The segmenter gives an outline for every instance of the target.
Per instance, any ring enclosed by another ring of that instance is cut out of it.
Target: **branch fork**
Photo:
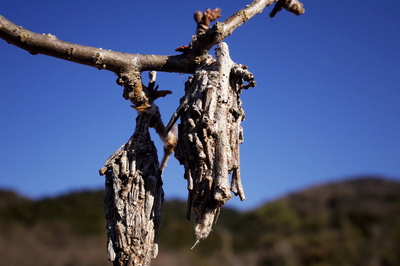
[[[126,144],[122,145],[106,162],[99,174],[106,176],[106,211],[108,235],[108,256],[115,266],[148,265],[158,252],[158,232],[161,222],[161,208],[163,197],[161,174],[170,155],[175,151],[175,156],[185,168],[184,177],[187,181],[188,195],[187,218],[193,217],[195,224],[196,244],[209,235],[223,205],[232,197],[231,192],[243,201],[245,197],[240,175],[239,144],[243,142],[243,130],[240,124],[244,117],[240,95],[243,89],[247,89],[256,85],[253,75],[248,71],[246,66],[237,64],[230,59],[228,46],[222,41],[237,28],[271,4],[276,3],[270,15],[273,18],[280,10],[285,9],[297,15],[304,13],[303,5],[297,0],[256,0],[222,22],[217,22],[210,28],[210,23],[221,16],[221,9],[208,9],[204,12],[197,11],[193,16],[198,26],[189,46],[181,46],[175,50],[183,54],[169,56],[132,54],[118,52],[61,41],[51,34],[38,34],[16,25],[0,15],[0,38],[33,54],[43,54],[113,72],[118,76],[117,83],[124,87],[123,97],[133,103],[132,107],[138,111],[135,132]],[[159,110],[154,101],[171,93],[171,91],[159,91],[155,83],[155,71],[174,72],[194,74],[185,84],[185,94],[167,126],[163,124]],[[149,133],[149,127],[154,127],[164,144],[164,157],[159,165],[157,153]],[[150,71],[150,81],[147,87],[142,82],[141,74],[145,71]],[[173,131],[173,125],[180,118],[178,128],[179,142]],[[215,59],[208,53],[214,45],[218,45]]]

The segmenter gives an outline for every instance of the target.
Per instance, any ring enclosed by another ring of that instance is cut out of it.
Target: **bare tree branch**
[[[124,86],[124,98],[129,100],[138,108],[149,108],[152,100],[148,92],[143,88],[141,80],[141,72],[154,70],[167,72],[194,73],[195,69],[210,59],[208,53],[210,49],[232,33],[235,29],[257,14],[262,12],[264,8],[277,1],[277,3],[270,16],[274,16],[280,9],[284,8],[296,14],[302,14],[304,10],[301,3],[296,0],[256,0],[221,23],[217,23],[212,27],[208,29],[209,23],[220,16],[220,10],[216,9],[212,11],[208,9],[203,13],[196,12],[195,17],[198,26],[198,30],[189,47],[183,46],[183,50],[178,47],[177,51],[183,51],[182,55],[148,55],[124,53],[76,44],[62,41],[52,34],[41,34],[35,33],[13,23],[0,15],[0,37],[9,43],[28,51],[32,54],[42,54],[114,72],[118,75],[117,83]]]
[[[201,32],[197,34],[195,38],[192,42],[192,47],[193,53],[199,55],[207,53],[213,46],[220,43],[227,37],[232,34],[235,29],[242,25],[246,22],[251,18],[260,13],[268,6],[276,2],[276,6],[273,10],[270,16],[272,17],[279,11],[283,8],[297,15],[303,14],[305,10],[302,3],[297,0],[254,0],[251,4],[240,10],[225,20],[224,22],[220,23],[217,22],[214,26],[210,28],[203,34]]]
[[[0,15],[0,37],[9,43],[25,50],[32,54],[42,54],[102,69],[110,70],[118,75],[129,70],[146,71],[153,70],[160,71],[186,73],[191,73],[195,70],[195,65],[186,60],[185,56],[179,55],[163,56],[165,55],[148,55],[124,53],[76,44],[60,40],[55,36],[51,34],[43,34],[35,33],[13,23]]]
[[[131,101],[136,107],[148,108],[151,104],[151,95],[143,88],[141,78],[141,71],[156,70],[171,72],[186,73],[192,73],[196,67],[196,63],[189,61],[187,56],[183,55],[174,55],[170,56],[133,54],[118,52],[61,41],[55,36],[51,34],[38,34],[18,26],[0,15],[0,37],[9,43],[28,51],[32,54],[42,54],[102,69],[112,71],[118,75],[117,84],[124,86],[124,98]]]
[[[271,16],[276,14],[282,7],[298,15],[304,13],[303,5],[297,0],[255,0],[243,9],[237,12],[221,23],[217,23],[208,30],[197,35],[191,46],[191,51],[182,55],[148,55],[124,53],[76,44],[62,41],[52,34],[41,34],[35,33],[13,23],[0,15],[0,38],[33,54],[43,54],[78,63],[102,69],[110,70],[118,75],[124,72],[131,72],[132,69],[139,72],[152,70],[169,72],[190,73],[194,73],[197,66],[201,65],[202,57],[210,50],[212,46],[220,43],[223,39],[232,34],[235,29],[246,22],[257,14],[262,12],[264,8],[277,1],[277,5],[271,14]],[[198,28],[205,30],[211,21],[219,17],[220,9],[212,11],[207,10],[203,17],[197,18]]]

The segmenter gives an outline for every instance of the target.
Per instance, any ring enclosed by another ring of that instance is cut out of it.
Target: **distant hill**
[[[259,266],[334,265],[360,265],[379,266],[400,265],[400,182],[379,177],[362,177],[313,187],[293,193],[266,204],[257,209],[245,212],[224,208],[209,238],[199,244],[194,250],[189,250],[194,242],[193,224],[185,219],[186,203],[178,200],[165,201],[163,208],[163,224],[160,234],[160,254],[151,265],[175,266],[184,265],[218,266],[233,265]],[[11,191],[0,190],[0,253],[2,265],[56,266],[81,265],[112,265],[106,258],[106,236],[103,200],[104,191],[83,191],[52,198],[35,201],[24,198]]]
[[[259,221],[265,236],[260,238],[257,246],[269,247],[260,265],[400,265],[400,182],[376,177],[362,177],[313,187],[290,195],[265,205],[253,213]]]

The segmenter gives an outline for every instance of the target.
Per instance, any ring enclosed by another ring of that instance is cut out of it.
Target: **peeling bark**
[[[230,58],[227,44],[221,42],[216,51],[216,60],[209,65],[205,65],[195,71],[195,75],[189,78],[185,85],[185,95],[181,100],[181,104],[172,117],[167,127],[168,131],[180,116],[181,122],[178,126],[178,144],[175,150],[175,156],[185,168],[184,176],[188,184],[188,205],[187,218],[194,216],[196,240],[199,241],[206,238],[211,231],[212,225],[217,219],[222,206],[231,198],[231,191],[243,201],[245,197],[240,177],[239,144],[243,142],[243,131],[240,122],[245,118],[240,97],[241,89],[256,86],[253,77],[244,66],[235,64]],[[243,81],[250,82],[243,87]],[[228,180],[231,173],[231,182]]]
[[[152,259],[156,258],[158,251],[158,233],[161,222],[161,206],[163,201],[164,193],[162,188],[161,171],[158,166],[157,150],[150,138],[149,129],[149,122],[156,111],[149,108],[144,112],[139,112],[135,132],[128,142],[115,152],[107,161],[104,168],[100,169],[100,174],[106,174],[106,195],[105,200],[108,237],[107,247],[109,260],[114,262],[114,266],[131,265],[149,265]]]
[[[126,144],[122,145],[105,163],[104,167],[100,171],[100,175],[106,175],[105,185],[106,189],[105,204],[108,234],[107,247],[108,258],[116,266],[129,266],[134,265],[141,266],[150,265],[151,260],[157,256],[158,250],[158,234],[161,223],[161,210],[164,194],[162,187],[161,170],[159,166],[156,147],[150,137],[149,128],[154,127],[161,138],[167,150],[164,164],[175,147],[177,142],[175,134],[166,132],[158,107],[153,103],[154,99],[150,97],[151,106],[144,108],[132,107],[138,111],[135,132]],[[149,72],[150,81],[148,86],[141,85],[148,95],[158,95],[157,86],[155,86],[155,72]],[[166,91],[160,91],[163,95]]]

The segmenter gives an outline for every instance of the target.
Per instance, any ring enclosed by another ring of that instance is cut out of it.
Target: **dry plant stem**
[[[243,200],[245,199],[244,193],[240,178],[239,144],[243,142],[243,135],[241,122],[244,118],[244,113],[239,95],[241,93],[243,80],[250,82],[250,87],[255,85],[252,75],[243,66],[235,64],[230,58],[227,44],[221,42],[216,50],[216,61],[209,65],[205,65],[197,70],[193,76],[185,83],[185,95],[181,100],[180,106],[171,119],[167,129],[180,117],[182,122],[178,125],[178,144],[175,150],[175,156],[185,168],[185,177],[188,183],[188,219],[193,214],[195,225],[195,231],[197,242],[207,237],[211,231],[212,225],[217,219],[221,208],[231,197],[231,190]],[[232,180],[229,184],[229,176],[232,172]]]
[[[161,115],[158,108],[155,104],[152,104],[153,108],[157,108],[156,111],[152,117],[150,123],[150,127],[153,127],[160,138],[163,142],[164,148],[164,154],[160,164],[160,170],[163,171],[166,166],[170,156],[174,150],[177,144],[177,137],[175,133],[166,131],[166,128],[161,118]],[[150,81],[147,90],[151,92],[149,94],[155,96],[151,97],[151,104],[156,99],[154,97],[159,97],[160,93],[164,96],[164,93],[172,93],[169,91],[157,91],[158,87],[159,86],[155,86],[156,75],[156,71],[149,71],[149,77]]]
[[[162,172],[165,168],[169,159],[175,148],[177,144],[177,136],[171,131],[167,132],[164,124],[162,121],[159,111],[157,111],[157,115],[156,113],[152,118],[151,123],[151,127],[153,127],[156,131],[160,138],[163,142],[164,148],[164,154],[160,164],[160,169]]]

